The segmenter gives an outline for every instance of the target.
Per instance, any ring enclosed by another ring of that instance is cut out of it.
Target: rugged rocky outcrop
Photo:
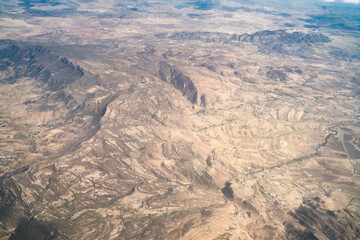
[[[327,43],[331,42],[330,38],[324,34],[318,33],[312,33],[294,32],[290,33],[283,30],[277,30],[275,31],[262,31],[251,34],[233,35],[232,38],[241,42],[248,42],[257,46],[258,46],[260,51],[265,53],[272,52],[303,57],[307,57],[306,56],[305,50],[307,50],[313,46],[323,43]]]
[[[9,234],[10,234],[13,229],[18,225],[21,220],[29,215],[28,207],[23,201],[21,197],[21,192],[22,192],[21,188],[14,183],[11,179],[5,179],[0,179],[0,226],[1,232],[3,236],[0,235],[0,238]]]
[[[278,30],[274,31],[264,30],[266,31],[261,31],[251,34],[233,35],[231,39],[236,40],[243,42],[260,43],[267,44],[275,41],[279,43],[284,43],[289,45],[292,44],[304,44],[327,43],[331,41],[330,38],[323,34],[317,33],[308,33],[310,34],[299,32],[295,32],[289,33],[284,30]]]
[[[329,239],[359,239],[360,235],[359,217],[353,213],[351,213],[346,208],[335,212],[326,208],[323,204],[319,197],[314,197],[311,199],[305,200],[301,206],[289,213],[291,220],[296,220],[293,222],[285,222],[286,235],[288,239],[320,239],[320,236]]]
[[[57,236],[57,231],[55,227],[51,224],[47,223],[43,221],[38,221],[35,219],[23,219],[17,227],[14,233],[10,236],[9,240],[31,240],[35,239],[42,240],[49,240],[58,239]]]
[[[219,41],[228,42],[236,41],[243,42],[258,43],[267,44],[275,41],[280,43],[291,44],[300,44],[304,43],[308,44],[323,43],[327,43],[331,42],[330,38],[324,34],[318,33],[312,33],[294,32],[290,33],[284,30],[277,30],[275,31],[266,30],[248,34],[250,33],[238,34],[229,34],[217,32],[179,32],[168,35],[169,34],[159,34],[155,36],[162,38],[166,37],[170,39],[181,40],[198,40],[208,42],[221,42]]]
[[[175,40],[196,40],[206,42],[217,42],[230,43],[232,35],[224,33],[214,32],[177,32],[175,33],[171,34],[163,33],[155,35],[159,38],[167,38]]]
[[[52,52],[41,46],[33,46],[8,40],[0,41],[0,67],[1,75],[5,76],[0,81],[13,83],[18,79],[22,77],[29,77],[34,78],[43,83],[48,90],[54,91],[65,88],[68,85],[80,78],[84,75],[83,70],[78,66],[76,66],[66,58],[53,55]]]
[[[194,84],[191,79],[180,71],[168,64],[169,63],[161,62],[160,65],[159,75],[161,79],[162,80],[170,83],[186,97],[191,103],[196,104],[197,102],[198,92]]]
[[[237,45],[246,42],[258,46],[260,51],[265,53],[274,52],[284,54],[297,55],[303,57],[306,49],[318,44],[331,42],[330,38],[324,34],[318,33],[288,32],[284,30],[280,30],[272,31],[266,30],[257,32],[251,34],[247,33],[241,34],[231,34],[215,32],[179,32],[171,34],[157,34],[157,38],[167,38],[177,40],[194,40],[206,42],[221,43],[233,44]]]
[[[272,80],[284,82],[285,80],[286,82],[287,76],[284,72],[280,71],[282,70],[277,70],[271,69],[266,73],[267,78],[271,79]]]

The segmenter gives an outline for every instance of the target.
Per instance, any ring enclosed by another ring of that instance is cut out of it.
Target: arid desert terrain
[[[272,239],[311,240],[360,239],[360,7],[358,1],[290,1],[226,0],[176,1],[154,0],[145,1],[55,0],[8,1],[0,0],[0,239],[20,240],[65,239],[174,239],[203,240],[239,239],[243,240]]]

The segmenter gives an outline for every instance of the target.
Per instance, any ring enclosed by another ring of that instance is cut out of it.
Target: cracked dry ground
[[[19,239],[28,229],[49,239],[322,239],[355,239],[360,237],[359,210],[360,203],[359,178],[359,147],[360,131],[358,117],[343,113],[351,106],[359,105],[359,100],[354,97],[351,70],[355,65],[329,67],[322,62],[329,56],[320,55],[310,63],[305,58],[288,57],[285,64],[281,56],[252,54],[252,47],[223,47],[221,51],[210,42],[195,46],[189,45],[179,50],[163,37],[155,51],[117,50],[107,46],[105,53],[97,52],[96,48],[83,49],[85,56],[65,60],[57,55],[56,51],[48,52],[17,43],[4,43],[2,49],[8,49],[6,62],[15,54],[24,54],[36,60],[19,63],[22,67],[11,71],[27,71],[14,82],[1,82],[0,99],[1,128],[1,200],[1,239]],[[59,87],[54,73],[49,77],[45,71],[62,72],[61,68],[80,72],[77,77]],[[214,61],[208,64],[209,54]],[[274,66],[274,58],[281,64]],[[43,63],[44,54],[49,61]],[[171,55],[165,55],[170,47]],[[9,70],[3,74],[14,74]],[[19,51],[12,44],[18,45]]]

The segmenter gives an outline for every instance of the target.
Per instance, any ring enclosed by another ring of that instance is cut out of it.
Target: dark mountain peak
[[[289,44],[300,44],[304,43],[308,44],[319,43],[327,43],[331,41],[330,38],[323,34],[317,33],[312,33],[294,32],[290,33],[283,30],[278,30],[272,31],[268,30],[264,30],[250,34],[246,33],[238,36],[239,41],[255,43],[267,43],[276,41],[280,43]]]
[[[294,32],[290,33],[284,30],[265,30],[253,33],[235,34],[231,34],[216,32],[184,32],[184,31],[171,34],[172,35],[164,34],[157,34],[156,36],[160,38],[166,38],[178,40],[196,40],[208,42],[223,42],[228,43],[236,41],[245,42],[249,42],[255,44],[261,43],[264,44],[272,42],[275,42],[287,44],[301,44],[305,43],[307,44],[326,43],[331,42],[330,38],[324,34],[318,33],[312,33]]]
[[[0,81],[13,83],[22,77],[27,77],[34,78],[44,83],[46,88],[52,91],[54,91],[65,88],[68,85],[74,82],[84,75],[83,70],[78,66],[76,66],[66,58],[54,55],[51,51],[41,46],[33,46],[9,40],[4,40],[0,42],[0,70],[4,73],[6,77]]]
[[[182,92],[183,96],[186,96],[189,101],[194,104],[196,104],[197,100],[198,92],[194,84],[190,78],[182,73],[181,71],[165,62],[161,62],[159,65],[160,67],[159,73],[161,80],[171,83],[176,89]]]

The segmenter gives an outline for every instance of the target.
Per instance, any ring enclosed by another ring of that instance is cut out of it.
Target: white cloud
[[[343,0],[343,2],[348,3],[360,4],[360,0]]]
[[[360,0],[324,0],[322,1],[329,2],[342,2],[347,3],[360,4]]]

